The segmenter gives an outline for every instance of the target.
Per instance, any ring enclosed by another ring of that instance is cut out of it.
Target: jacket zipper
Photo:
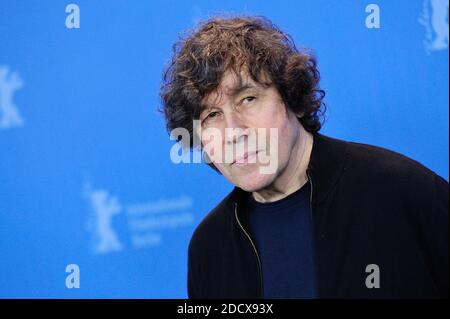
[[[313,199],[313,184],[312,180],[308,171],[306,171],[307,176],[310,183],[311,192],[310,193],[310,210],[311,222],[313,234],[315,233],[315,228],[313,214],[312,197]],[[317,297],[319,294],[319,292],[318,279],[316,279],[316,283],[315,288]],[[316,256],[317,252],[315,249],[316,242],[315,244],[314,242],[314,249],[315,267],[317,267],[317,260]],[[316,275],[318,272],[316,268],[316,270]],[[314,238],[315,238],[314,234],[313,237]]]
[[[261,292],[262,296],[261,296],[263,299],[264,295],[264,291],[262,275],[262,268],[260,258],[255,245],[254,244],[251,238],[247,232],[244,228],[239,220],[237,212],[237,204],[235,201],[235,216],[238,223],[241,229],[247,237],[249,240],[252,246],[258,261],[259,272],[260,284]]]
[[[311,188],[310,197],[310,216],[312,224],[314,224],[313,221],[312,204],[313,189],[313,185],[312,180],[310,176],[308,171],[306,171],[307,176],[310,183]]]

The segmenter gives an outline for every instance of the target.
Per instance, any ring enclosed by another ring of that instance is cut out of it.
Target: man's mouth
[[[251,152],[247,152],[243,154],[243,156],[236,158],[231,165],[246,165],[252,163],[256,163],[256,156],[258,153],[258,151],[255,151]]]

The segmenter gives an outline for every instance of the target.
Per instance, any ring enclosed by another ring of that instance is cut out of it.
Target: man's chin
[[[248,192],[256,192],[261,190],[265,188],[271,184],[273,179],[274,178],[270,175],[264,175],[258,174],[258,176],[252,177],[249,176],[238,181],[235,185],[240,188]]]

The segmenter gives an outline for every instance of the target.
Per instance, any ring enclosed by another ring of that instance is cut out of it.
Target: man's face
[[[257,191],[266,187],[273,183],[286,167],[291,157],[291,153],[298,136],[300,123],[295,115],[285,107],[284,103],[276,88],[272,85],[268,87],[254,81],[245,73],[241,73],[242,82],[233,72],[226,72],[217,90],[206,96],[203,102],[204,108],[200,116],[201,128],[197,129],[204,150],[218,170],[233,184],[249,192]],[[221,133],[214,136],[208,134],[208,130]],[[267,169],[271,165],[271,169]]]

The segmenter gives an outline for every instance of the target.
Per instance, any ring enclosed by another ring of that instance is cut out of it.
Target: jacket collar
[[[320,203],[326,198],[337,182],[342,173],[345,169],[346,162],[348,155],[348,142],[327,136],[317,132],[313,134],[313,146],[311,152],[310,160],[308,165],[307,172],[312,181],[313,203]],[[249,193],[236,186],[231,193],[230,201],[229,204],[233,205],[242,201]]]

